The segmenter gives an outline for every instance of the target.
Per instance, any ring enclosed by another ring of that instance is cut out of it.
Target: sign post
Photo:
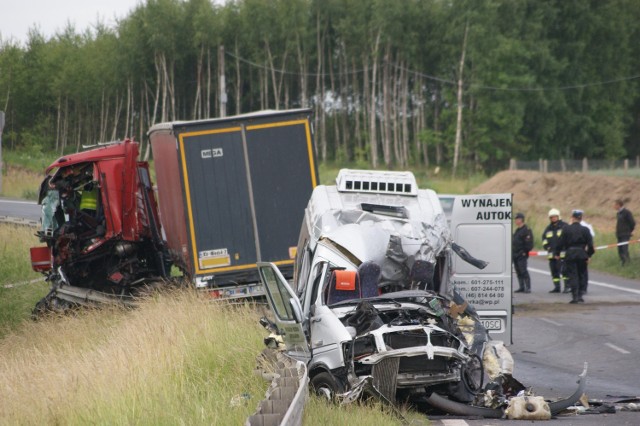
[[[3,111],[0,111],[0,193],[2,193],[2,175],[3,171],[2,152],[2,133],[5,121],[5,115]]]

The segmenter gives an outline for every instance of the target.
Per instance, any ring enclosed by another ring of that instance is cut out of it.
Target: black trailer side
[[[149,132],[156,168],[161,216],[172,253],[193,277],[198,287],[233,287],[259,282],[255,263],[265,261],[277,263],[288,278],[292,276],[298,233],[306,205],[313,189],[319,183],[314,153],[309,109],[280,111],[264,111],[232,117],[186,122],[161,123],[151,128]],[[245,291],[226,291],[226,296],[242,296],[258,289],[251,288]],[[180,181],[180,197],[175,196]]]

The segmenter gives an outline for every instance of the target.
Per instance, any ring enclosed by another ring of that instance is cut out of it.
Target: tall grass
[[[42,280],[38,282],[32,282],[42,278],[41,274],[34,272],[31,268],[29,247],[41,245],[35,235],[35,229],[29,227],[0,223],[0,337],[16,327],[22,322],[29,318],[30,313],[37,301],[47,293],[48,285]]]
[[[44,153],[36,148],[32,150],[3,150],[3,160],[4,166],[2,170],[3,176],[2,193],[1,191],[0,196],[33,200],[37,198],[39,187],[44,175],[45,168],[55,160],[59,156],[53,152],[48,152]]]
[[[43,172],[38,173],[24,168],[9,166],[7,169],[6,174],[3,173],[2,189],[0,196],[12,198],[17,198],[31,200],[37,200],[40,184],[44,176]]]
[[[261,350],[264,331],[258,324],[256,311],[248,306],[237,307],[214,304],[189,290],[174,294],[163,295],[142,304],[141,308],[127,312],[115,310],[84,311],[77,315],[24,324],[21,329],[5,337],[0,343],[0,422],[4,424],[242,424],[264,396],[267,383],[253,373],[255,357]],[[232,402],[236,395],[248,395],[240,405]]]
[[[27,322],[0,341],[0,425],[58,424],[81,425],[88,424],[201,424],[232,425],[243,424],[264,396],[268,383],[253,373],[256,355],[261,351],[264,331],[258,324],[258,311],[251,306],[237,306],[214,304],[190,290],[161,295],[145,302],[137,310],[125,311],[115,309],[85,310],[73,316],[54,317],[34,323]],[[364,425],[401,424],[400,419],[378,405],[370,406],[358,405],[338,406],[313,397],[305,409],[305,425],[343,424]],[[427,419],[416,413],[407,413],[415,418]]]

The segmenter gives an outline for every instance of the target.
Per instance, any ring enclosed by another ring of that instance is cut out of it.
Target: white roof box
[[[417,196],[418,192],[418,187],[413,173],[406,171],[377,171],[367,170],[341,169],[336,179],[337,188],[339,192],[349,192],[368,193],[387,194],[411,196]]]

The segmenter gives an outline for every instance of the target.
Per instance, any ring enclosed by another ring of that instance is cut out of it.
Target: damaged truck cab
[[[157,206],[147,163],[138,161],[138,143],[128,140],[88,151],[61,157],[48,167],[40,189],[39,202],[42,206],[42,227],[37,236],[47,245],[30,249],[34,269],[44,273],[51,286],[50,293],[35,306],[34,315],[49,310],[62,310],[73,304],[87,304],[108,302],[110,296],[117,297],[119,302],[126,302],[142,290],[167,277],[166,249],[162,239]]]
[[[259,263],[261,279],[275,318],[275,329],[284,343],[288,354],[308,364],[312,386],[320,393],[339,396],[345,401],[354,400],[364,391],[371,392],[388,401],[425,399],[432,391],[469,404],[483,386],[485,373],[492,379],[512,372],[503,370],[510,362],[496,362],[496,342],[492,341],[475,309],[462,298],[455,285],[455,261],[462,259],[481,275],[481,270],[494,262],[493,272],[502,267],[500,278],[510,290],[510,238],[482,242],[508,245],[503,250],[487,251],[502,258],[484,259],[485,251],[477,250],[478,260],[453,240],[446,215],[435,192],[418,188],[414,176],[409,172],[383,172],[342,169],[334,186],[317,186],[306,208],[299,240],[293,281],[290,285],[273,263]],[[510,215],[495,225],[509,236],[511,223]],[[510,358],[508,351],[502,350],[502,356]]]

